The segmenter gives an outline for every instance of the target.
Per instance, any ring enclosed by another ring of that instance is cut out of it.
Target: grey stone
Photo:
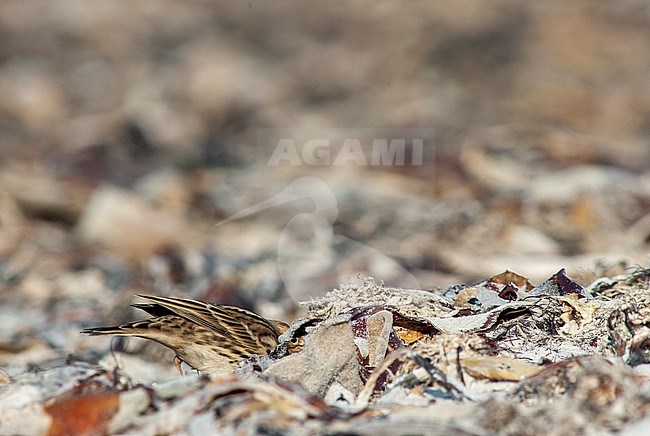
[[[362,384],[359,374],[359,366],[353,334],[349,321],[349,316],[341,315],[327,320],[305,338],[305,347],[302,351],[282,359],[267,369],[265,374],[275,376],[282,379],[300,384],[311,393],[325,398],[331,386],[336,382],[355,395],[359,394]]]

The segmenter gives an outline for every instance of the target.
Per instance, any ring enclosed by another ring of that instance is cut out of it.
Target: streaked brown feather
[[[238,362],[255,354],[268,354],[277,344],[278,336],[286,330],[287,325],[279,321],[268,320],[250,311],[234,306],[216,305],[194,300],[176,298],[138,295],[152,303],[137,303],[132,305],[150,314],[152,318],[116,326],[91,328],[81,332],[92,335],[101,335],[112,334],[126,336],[137,336],[155,341],[174,350],[181,361],[202,372],[230,372]]]

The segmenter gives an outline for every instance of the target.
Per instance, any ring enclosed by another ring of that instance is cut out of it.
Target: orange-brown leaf
[[[107,433],[107,425],[109,421],[119,409],[119,394],[99,394],[89,396],[71,397],[59,400],[45,407],[45,411],[51,416],[52,420],[47,436],[69,435],[71,434],[78,435],[94,435]]]

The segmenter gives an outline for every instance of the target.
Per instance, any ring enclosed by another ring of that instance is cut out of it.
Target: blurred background
[[[562,268],[584,285],[599,276],[616,274],[633,265],[646,265],[650,231],[650,6],[643,0],[546,2],[456,0],[435,2],[163,1],[7,0],[0,2],[0,279],[0,365],[12,374],[75,351],[108,348],[101,338],[81,338],[79,328],[121,322],[140,316],[128,307],[135,293],[173,295],[247,307],[271,318],[292,320],[298,303],[364,274],[394,285],[430,289],[475,282],[510,268],[538,283]],[[362,146],[388,132],[427,132],[422,164],[388,165],[289,165],[268,165],[275,145],[259,137],[268,130],[291,140],[361,132]]]

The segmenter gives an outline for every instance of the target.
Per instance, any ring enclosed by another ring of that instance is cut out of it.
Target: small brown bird
[[[267,354],[277,346],[278,336],[288,329],[288,325],[280,321],[268,320],[250,311],[234,306],[216,305],[194,300],[168,297],[137,295],[152,303],[138,303],[131,306],[144,310],[153,317],[117,326],[90,328],[81,332],[91,335],[106,335],[137,336],[155,341],[173,350],[176,354],[174,361],[180,374],[182,362],[203,373],[232,372],[239,362],[256,354],[263,355]]]

